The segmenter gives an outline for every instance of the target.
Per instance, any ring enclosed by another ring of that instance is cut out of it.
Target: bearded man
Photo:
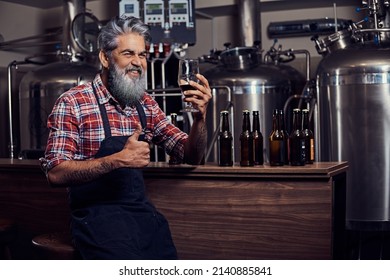
[[[177,255],[168,224],[164,217],[145,196],[144,184],[141,169],[150,163],[150,152],[149,143],[154,143],[163,147],[168,154],[180,159],[189,164],[199,164],[203,158],[207,138],[206,127],[206,109],[211,96],[209,84],[205,77],[198,75],[200,83],[190,82],[195,89],[185,92],[185,101],[193,103],[200,111],[193,115],[194,122],[188,135],[170,123],[154,99],[145,92],[145,74],[147,69],[146,46],[151,40],[148,26],[135,17],[115,17],[102,28],[98,38],[100,50],[99,54],[102,70],[91,83],[77,86],[64,93],[58,98],[48,119],[49,136],[44,158],[40,160],[42,167],[46,172],[48,181],[52,187],[67,187],[71,212],[71,233],[74,244],[84,259],[176,259]]]

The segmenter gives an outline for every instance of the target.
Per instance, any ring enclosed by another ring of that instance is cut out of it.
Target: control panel
[[[120,0],[119,5],[119,15],[135,16],[141,19],[145,23],[149,25],[152,37],[152,43],[156,44],[163,43],[174,43],[194,45],[196,41],[195,18],[195,0]]]

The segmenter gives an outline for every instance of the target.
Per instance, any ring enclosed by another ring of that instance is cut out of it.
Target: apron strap
[[[145,129],[146,129],[147,122],[146,119],[146,115],[144,110],[143,107],[139,101],[136,104],[136,108],[138,113],[142,128]]]
[[[109,122],[105,106],[104,104],[100,104],[96,90],[94,85],[92,82],[92,86],[93,92],[97,101],[101,115],[103,123],[105,135],[105,138],[111,137],[111,131]],[[146,115],[144,110],[143,107],[139,101],[135,104],[138,113],[142,128],[145,129],[147,124]]]
[[[111,131],[109,122],[107,114],[105,107],[105,105],[100,103],[99,100],[94,84],[92,82],[92,86],[95,97],[99,107],[100,113],[102,118],[105,135],[105,138],[111,137]]]

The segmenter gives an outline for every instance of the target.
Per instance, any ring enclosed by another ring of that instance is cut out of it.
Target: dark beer
[[[240,135],[240,148],[241,146],[240,153],[241,157],[240,164],[242,166],[252,166],[254,165],[253,160],[253,138],[250,129],[251,129],[250,122],[250,113],[248,110],[244,110],[243,113],[242,131]]]
[[[305,165],[306,158],[305,153],[306,153],[305,144],[305,140],[304,136],[302,132],[302,128],[301,113],[300,109],[294,109],[293,112],[293,128],[289,139],[290,151],[290,164],[296,166],[300,166]]]
[[[232,134],[230,130],[229,119],[229,115],[228,111],[221,111],[220,116],[220,129],[218,141],[219,145],[219,166],[232,166],[233,164],[232,158],[233,152],[233,139]]]
[[[271,166],[280,166],[284,165],[285,161],[285,141],[283,131],[281,130],[280,123],[280,119],[279,110],[275,109],[274,108],[273,115],[273,127],[271,132],[269,136],[269,162]]]
[[[188,84],[183,84],[179,86],[181,88],[182,92],[190,90],[196,90],[192,85]]]
[[[284,153],[284,164],[288,164],[290,160],[289,158],[290,154],[289,147],[290,147],[289,142],[289,134],[286,129],[285,122],[284,110],[279,110],[280,128],[281,132],[282,131],[284,139],[284,148],[285,146]]]
[[[253,111],[253,126],[252,130],[253,144],[253,149],[254,157],[253,155],[254,165],[263,165],[264,161],[263,150],[263,136],[260,129],[260,122],[259,111]]]

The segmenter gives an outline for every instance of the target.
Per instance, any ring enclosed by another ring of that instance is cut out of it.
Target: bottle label
[[[310,155],[306,155],[309,157],[310,161],[314,161],[315,159],[315,150],[314,139],[310,139]]]

